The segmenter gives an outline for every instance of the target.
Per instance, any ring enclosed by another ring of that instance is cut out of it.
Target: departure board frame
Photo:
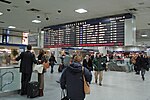
[[[69,23],[57,25],[46,27],[43,28],[44,32],[44,47],[47,48],[66,47],[78,47],[97,46],[122,46],[124,45],[125,31],[125,21],[126,19],[130,19],[134,17],[133,15],[129,13],[124,13],[126,14],[121,14],[117,15],[109,16],[98,18],[91,19]]]

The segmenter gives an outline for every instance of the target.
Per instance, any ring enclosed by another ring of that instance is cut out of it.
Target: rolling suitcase
[[[39,82],[35,81],[31,81],[33,82],[29,82],[27,88],[27,98],[34,98],[38,96],[39,96]]]

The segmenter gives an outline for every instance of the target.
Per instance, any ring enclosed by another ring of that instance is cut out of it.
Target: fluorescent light
[[[1,15],[4,13],[0,12],[0,16]]]
[[[7,28],[17,28],[14,26],[10,26]]]
[[[39,20],[32,20],[33,23],[41,23],[41,21]]]
[[[146,33],[145,35],[140,35],[143,37],[147,37]]]
[[[41,31],[42,34],[44,34],[44,31]]]
[[[82,8],[80,9],[75,10],[75,12],[80,13],[86,13],[88,11]]]

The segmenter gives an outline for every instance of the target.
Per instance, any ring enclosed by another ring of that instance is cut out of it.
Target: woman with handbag
[[[38,62],[39,64],[43,64],[44,69],[43,67],[43,72],[42,73],[38,73],[38,81],[40,85],[39,88],[39,95],[40,97],[44,95],[43,93],[44,87],[44,74],[46,71],[46,67],[45,69],[44,64],[45,66],[47,62],[48,64],[48,60],[46,59],[47,57],[46,58],[45,53],[43,49],[42,48],[39,52],[38,58]]]
[[[92,78],[92,74],[90,72],[87,68],[84,68],[84,71],[82,71],[82,66],[81,62],[82,60],[81,56],[75,56],[74,58],[74,62],[71,63],[73,64],[69,64],[71,65],[67,67],[63,72],[60,79],[60,84],[62,89],[66,89],[67,92],[67,96],[69,100],[84,100],[85,96],[84,88],[84,84],[82,83],[84,83],[83,76],[84,75],[86,81],[89,82],[90,82]]]

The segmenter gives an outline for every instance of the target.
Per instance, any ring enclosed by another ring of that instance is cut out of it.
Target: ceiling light
[[[4,13],[0,12],[0,16],[1,15]]]
[[[76,11],[74,12],[81,13],[86,13],[87,11],[87,10],[81,8],[81,9],[74,10]]]
[[[146,33],[145,35],[140,35],[143,37],[147,37]]]
[[[32,20],[33,23],[41,23],[41,21],[39,20]]]
[[[44,31],[41,31],[42,34],[44,34]]]
[[[14,26],[10,26],[7,28],[17,28]]]

